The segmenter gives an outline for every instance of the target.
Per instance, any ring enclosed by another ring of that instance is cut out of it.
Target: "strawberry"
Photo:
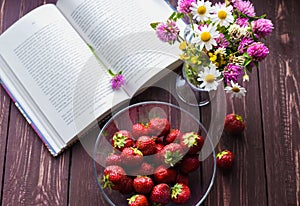
[[[148,130],[147,126],[143,125],[145,124],[138,123],[136,125],[135,123],[132,127],[132,136],[135,138],[137,138],[141,136],[145,136],[148,135]]]
[[[196,170],[199,168],[200,164],[198,157],[198,155],[187,155],[182,159],[181,164],[180,171],[186,174],[187,174]]]
[[[124,170],[122,167],[114,165],[110,165],[112,166],[109,166],[104,169],[103,178],[102,182],[104,183],[103,186],[103,188],[109,188],[115,190],[120,190],[122,186],[123,181],[126,177],[126,175]]]
[[[152,189],[154,186],[154,184],[151,178],[146,176],[140,176],[136,177],[133,181],[133,186],[136,192],[142,194],[146,194],[150,193]]]
[[[178,183],[182,183],[186,185],[188,185],[189,181],[189,177],[188,174],[182,173],[183,172],[178,172],[176,178],[175,182]]]
[[[234,161],[234,155],[231,151],[227,150],[225,150],[223,151],[218,153],[216,157],[217,166],[222,169],[227,170],[231,169],[233,167]]]
[[[188,132],[190,133],[185,133],[185,134],[181,136],[181,140],[180,144],[185,148],[187,147],[189,149],[188,152],[190,154],[194,154],[198,153],[201,149],[204,143],[204,141],[203,137],[193,132]]]
[[[156,153],[156,144],[153,138],[151,138],[148,136],[141,136],[137,139],[136,146],[141,152],[142,152],[144,156],[151,155]]]
[[[173,141],[178,142],[179,142],[179,138],[182,136],[182,132],[181,134],[180,130],[176,129],[173,129],[173,131],[172,129],[168,135],[164,137],[163,142],[164,140],[164,144],[169,144],[175,142]]]
[[[146,196],[139,194],[135,194],[137,195],[134,195],[126,200],[128,200],[128,206],[147,206],[149,205],[148,200]]]
[[[167,145],[166,145],[159,153],[164,163],[165,163],[173,167],[177,163],[182,159],[183,155],[183,153],[181,145],[176,143],[171,143]]]
[[[122,162],[124,166],[125,164],[127,168],[130,168],[135,167],[141,164],[143,160],[143,155],[141,151],[136,148],[130,147],[126,147],[128,148],[124,148],[121,154]]]
[[[146,175],[152,175],[154,172],[154,167],[150,164],[146,162],[143,162],[138,170],[137,169],[136,175],[141,175],[139,176]]]
[[[155,136],[163,136],[169,133],[170,128],[170,124],[168,120],[164,118],[154,118],[150,120],[148,128],[149,129],[149,133]]]
[[[113,135],[112,142],[113,147],[121,151],[125,148],[128,147],[130,147],[134,145],[134,142],[131,135],[129,131],[125,130],[121,130],[117,132]]]
[[[191,192],[189,187],[186,185],[182,183],[178,183],[174,185],[171,190],[171,200],[176,204],[184,204],[189,200],[191,196]]]
[[[107,156],[105,162],[106,162],[106,166],[115,165],[116,165],[120,166],[122,162],[121,157],[120,155],[114,154],[109,154],[111,155]]]
[[[125,176],[120,185],[119,193],[120,192],[122,194],[129,194],[133,192],[134,190],[133,185],[133,181],[130,177],[126,176]]]
[[[232,135],[237,135],[241,134],[244,130],[245,128],[245,124],[242,117],[236,114],[229,114],[227,115],[226,115],[224,123],[224,130],[228,133]]]
[[[150,195],[150,199],[153,204],[159,205],[163,206],[168,204],[170,202],[171,198],[171,191],[170,187],[166,184],[164,183],[162,183],[155,186],[154,187]]]
[[[172,168],[167,168],[166,166],[162,165],[156,168],[154,172],[154,179],[156,183],[171,183],[175,182],[177,174],[177,173],[176,169]]]

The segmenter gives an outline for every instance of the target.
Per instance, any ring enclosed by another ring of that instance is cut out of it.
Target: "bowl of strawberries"
[[[95,176],[100,190],[107,202],[111,205],[123,206],[127,205],[131,206],[164,205],[200,205],[207,196],[213,184],[216,170],[216,158],[213,144],[204,126],[192,114],[177,106],[169,103],[159,102],[143,102],[126,107],[126,108],[113,115],[101,130],[96,142],[94,152],[94,166]],[[203,151],[210,151],[206,158],[203,158]]]

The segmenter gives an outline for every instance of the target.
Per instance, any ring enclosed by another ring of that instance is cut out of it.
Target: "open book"
[[[150,22],[163,21],[169,17],[171,9],[167,3],[162,0],[149,0],[145,1],[137,0],[59,0],[56,5],[49,4],[38,7],[19,20],[0,36],[0,72],[1,82],[4,88],[12,98],[16,105],[46,145],[51,153],[55,156],[74,141],[76,137],[114,106],[132,97],[141,86],[155,75],[174,62],[179,51],[165,43],[160,42],[150,26]],[[122,70],[127,82],[124,88],[113,91],[110,84],[110,77],[106,69],[111,69],[116,73]],[[101,61],[100,63],[93,54],[88,45],[93,47]]]

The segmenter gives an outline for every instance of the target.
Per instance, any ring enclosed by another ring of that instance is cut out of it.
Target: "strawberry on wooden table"
[[[231,151],[227,150],[225,150],[223,151],[218,153],[216,157],[217,166],[222,169],[227,170],[232,169],[234,162],[234,155]]]
[[[133,181],[133,186],[136,192],[140,194],[146,194],[150,193],[152,189],[154,186],[154,184],[151,178],[147,176],[140,176],[136,177]]]
[[[164,184],[166,183],[162,183],[157,185],[156,185],[151,192],[150,197],[150,201],[154,204],[163,206],[168,204],[170,202],[171,198],[171,190],[169,186],[170,185]]]
[[[128,206],[148,206],[149,204],[148,200],[146,196],[141,194],[138,194],[134,195],[126,200],[128,200]]]
[[[117,132],[113,135],[112,142],[113,147],[121,151],[125,148],[128,147],[130,147],[134,145],[134,140],[133,142],[132,136],[130,132],[126,130],[121,130]]]
[[[178,183],[174,185],[171,190],[171,200],[176,204],[184,204],[189,200],[191,196],[191,192],[189,187],[186,185],[182,183]]]
[[[226,115],[224,123],[224,130],[228,133],[232,135],[237,135],[241,134],[244,130],[245,128],[245,124],[242,117],[240,115],[234,114],[230,114]]]

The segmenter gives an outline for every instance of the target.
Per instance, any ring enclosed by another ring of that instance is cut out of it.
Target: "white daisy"
[[[233,83],[235,82],[231,81],[231,86],[226,86],[225,89],[226,93],[232,93],[232,97],[231,95],[232,98],[235,97],[241,98],[245,96],[246,91],[245,88],[241,87],[238,83]]]
[[[221,76],[221,72],[218,71],[216,66],[212,63],[211,63],[209,67],[204,67],[204,71],[202,71],[198,74],[199,78],[197,78],[197,81],[202,82],[200,86],[200,88],[203,88],[208,91],[215,90],[217,89],[218,83],[217,81],[220,76]]]
[[[215,55],[219,54],[224,55],[226,55],[226,49],[223,47],[221,47],[217,49],[216,48]]]
[[[227,7],[225,6],[227,5],[223,4],[219,3],[214,6],[214,14],[212,16],[212,20],[213,22],[221,25],[222,26],[228,27],[234,20],[234,18],[231,11],[232,11],[233,7],[231,5]]]
[[[217,43],[215,39],[219,37],[219,32],[216,30],[217,28],[211,24],[209,25],[204,25],[199,28],[195,28],[194,33],[195,34],[191,42],[199,45],[201,50],[205,47],[206,50],[208,51],[212,49],[212,45],[216,47]]]
[[[197,1],[197,3],[193,2],[191,5],[190,9],[191,9],[193,15],[193,19],[195,19],[200,22],[201,21],[207,21],[211,16],[212,11],[213,13],[213,9],[211,5],[211,2],[207,1],[206,2],[203,0],[199,0],[201,1]]]

